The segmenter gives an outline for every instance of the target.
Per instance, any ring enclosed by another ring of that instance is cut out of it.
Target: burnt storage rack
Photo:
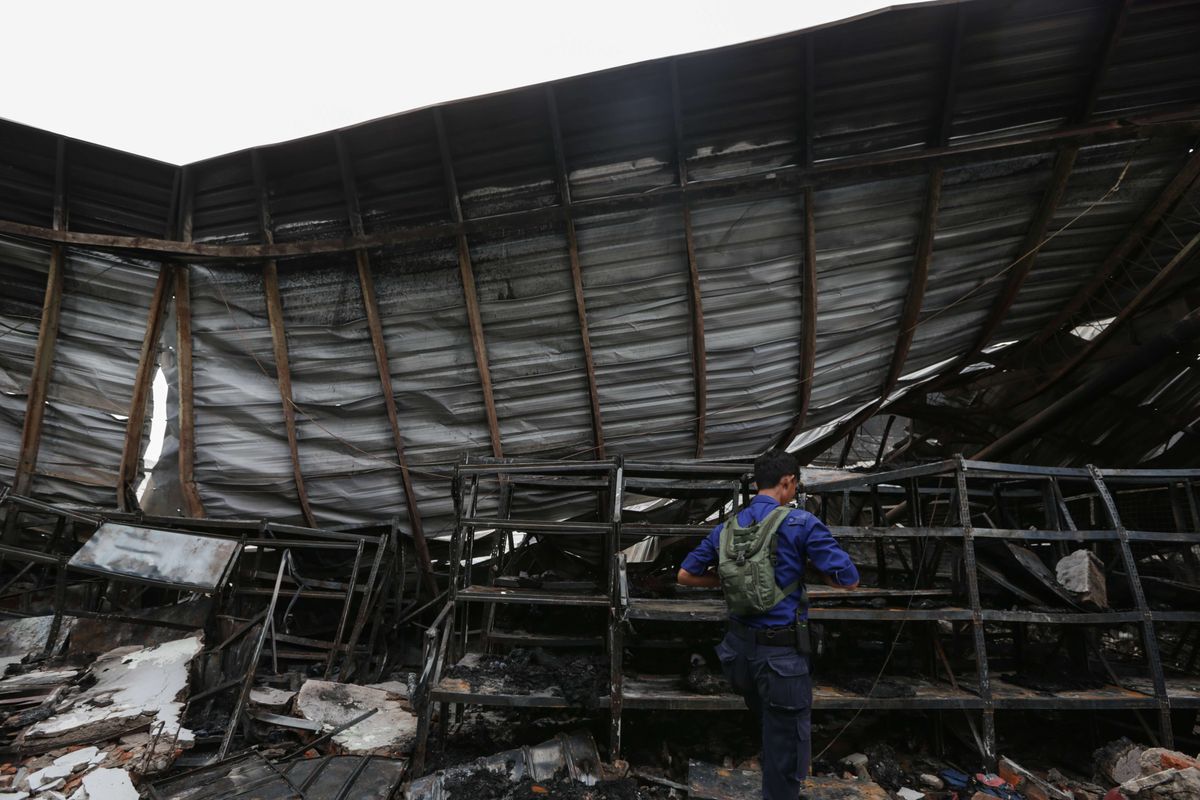
[[[615,555],[614,603],[619,624],[615,629],[614,654],[623,650],[637,656],[639,649],[660,644],[635,633],[646,624],[668,623],[681,630],[680,623],[694,623],[695,633],[679,644],[701,654],[715,671],[718,667],[710,647],[723,633],[728,614],[719,590],[678,589],[674,598],[640,598],[630,584],[630,565],[626,552]],[[817,585],[807,585],[811,619],[824,623],[932,623],[938,620],[970,621],[971,611],[961,607],[928,608],[923,605],[952,596],[949,587],[934,587],[934,580],[924,580],[897,586],[874,583],[851,591]],[[679,675],[680,659],[674,658],[675,673],[650,674],[623,669],[614,656],[612,685],[613,726],[610,742],[613,758],[619,754],[622,710],[723,711],[745,710],[743,698],[727,691],[692,692]],[[886,710],[909,707],[945,710],[981,707],[980,699],[951,682],[912,681],[913,698],[862,697],[825,681],[814,686],[815,703],[826,709],[857,710],[862,707]],[[852,509],[862,510],[874,493],[866,476],[839,473],[861,489],[857,501],[847,492],[825,493],[822,486],[831,479],[828,473],[805,470],[808,509],[818,513],[837,502],[846,519]],[[719,522],[721,514],[711,514],[699,525],[621,524],[622,536],[687,537],[687,546],[668,557],[667,574],[673,574],[683,555]],[[872,527],[834,525],[833,532],[840,539],[884,538],[917,540],[925,537],[925,527]],[[708,467],[739,487],[742,504],[750,493],[750,475],[746,464]],[[645,465],[643,475],[656,470],[663,481],[675,480],[686,486],[686,478],[702,474],[696,465]],[[627,474],[634,471],[635,465],[627,464]]]
[[[717,710],[743,708],[741,698],[727,694],[716,696],[685,692],[678,677],[691,652],[707,652],[710,662],[712,646],[719,639],[726,608],[719,592],[673,586],[680,560],[710,532],[720,517],[749,500],[752,475],[748,463],[717,464],[627,462],[624,469],[626,508],[619,523],[621,549],[613,556],[613,624],[610,633],[610,755],[615,759],[620,756],[623,710]],[[643,663],[658,666],[653,670],[639,668]],[[663,673],[664,666],[676,674]],[[678,623],[708,623],[682,626]]]
[[[814,498],[842,545],[855,549],[858,542],[875,546],[874,565],[859,547],[860,563],[873,586],[910,583],[918,592],[931,584],[950,590],[950,604],[910,602],[906,609],[836,610],[813,609],[814,620],[904,619],[925,653],[924,677],[906,679],[913,684],[933,683],[932,692],[915,685],[915,696],[887,700],[865,699],[848,707],[959,708],[982,714],[976,743],[987,761],[996,758],[996,712],[1008,710],[1133,710],[1144,733],[1168,746],[1173,741],[1172,710],[1196,708],[1195,674],[1189,666],[1168,675],[1161,655],[1163,622],[1185,626],[1170,638],[1179,652],[1187,654],[1194,623],[1200,620],[1200,593],[1151,591],[1147,600],[1147,570],[1193,569],[1200,529],[1190,512],[1200,471],[1033,467],[958,459],[917,468],[851,477],[812,487]],[[1094,553],[1110,599],[1103,607],[1066,591],[1055,577],[1056,562],[1079,549]],[[1118,506],[1140,509],[1149,529],[1129,531]],[[815,706],[833,708],[839,704],[818,687]],[[907,539],[909,553],[896,546]]]
[[[1136,732],[1169,746],[1175,730],[1200,711],[1200,471],[1035,467],[957,459],[881,472],[805,471],[804,506],[824,520],[863,573],[862,587],[852,591],[809,585],[810,619],[826,626],[826,653],[816,665],[813,702],[818,710],[858,712],[931,711],[937,737],[949,713],[964,713],[981,756],[991,762],[997,754],[996,715],[1019,710],[1126,711]],[[722,633],[726,607],[718,591],[673,587],[680,561],[729,508],[746,500],[751,487],[746,464],[612,462],[475,464],[457,474],[460,520],[452,546],[453,601],[427,633],[423,697],[433,702],[563,707],[562,698],[513,695],[443,679],[444,666],[467,657],[468,631],[478,628],[478,643],[486,652],[518,644],[601,648],[599,628],[605,628],[609,669],[610,753],[620,755],[623,712],[662,709],[681,711],[741,710],[744,702],[716,684],[699,693],[684,680],[689,654],[698,653],[716,668],[711,646]],[[602,609],[609,622],[573,634],[499,625],[499,604],[531,606],[540,602]],[[569,548],[595,584],[527,587],[519,575],[544,542],[579,541],[590,531],[593,546]],[[1055,577],[1062,559],[1083,559],[1108,596],[1073,593]],[[484,530],[541,535],[537,548],[493,536],[489,557],[473,551]],[[497,487],[494,516],[478,514],[480,476],[489,470]],[[520,509],[522,499],[545,513],[536,519]],[[476,574],[486,561],[490,570],[476,586]]]
[[[460,465],[453,476],[457,523],[451,541],[449,614],[427,645],[434,664],[421,679],[428,687],[426,717],[434,703],[440,704],[443,733],[452,706],[475,705],[548,708],[578,707],[553,686],[541,692],[514,689],[501,678],[472,681],[445,675],[451,666],[474,670],[491,651],[517,647],[562,649],[567,652],[605,652],[610,607],[608,566],[615,544],[621,503],[622,465],[619,459],[582,462],[521,462],[485,461]],[[575,610],[565,629],[511,621],[527,609]],[[591,699],[590,707],[608,705],[607,696]],[[476,652],[468,652],[476,630],[480,647]],[[587,626],[588,611],[595,615],[594,629]],[[486,553],[476,548],[490,543]]]

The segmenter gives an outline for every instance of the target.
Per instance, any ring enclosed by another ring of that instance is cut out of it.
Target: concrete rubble
[[[1080,549],[1071,553],[1057,562],[1055,570],[1055,576],[1060,585],[1069,592],[1079,601],[1097,608],[1108,608],[1107,588],[1103,562],[1090,550]]]

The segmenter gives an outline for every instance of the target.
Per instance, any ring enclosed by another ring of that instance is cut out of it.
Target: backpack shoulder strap
[[[772,526],[770,531],[771,553],[772,563],[776,563],[779,543],[779,530],[793,511],[796,510],[785,505],[772,510],[771,515],[764,519],[764,523],[770,522]],[[801,575],[798,579],[779,589],[783,595],[790,595],[803,587],[803,576]],[[807,608],[807,597],[805,591],[801,603]]]

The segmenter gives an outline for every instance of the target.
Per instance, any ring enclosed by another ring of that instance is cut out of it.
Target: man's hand
[[[703,588],[720,588],[720,581],[719,576],[715,573],[710,571],[703,575],[699,576],[694,575],[686,570],[681,568],[678,573],[677,578],[678,585]]]
[[[833,576],[826,573],[819,573],[823,582],[828,586],[833,588],[849,590],[858,588],[860,582],[856,582],[853,584],[848,586],[838,583]]]

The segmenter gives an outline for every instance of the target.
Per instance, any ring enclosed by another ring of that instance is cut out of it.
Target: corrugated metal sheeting
[[[352,239],[363,233],[390,378],[419,509],[431,534],[443,531],[451,513],[445,469],[462,458],[495,455],[479,359],[486,358],[502,455],[565,459],[605,451],[653,459],[745,458],[795,430],[833,439],[860,409],[879,407],[890,370],[900,368],[900,390],[912,390],[970,350],[1033,336],[1068,302],[1183,167],[1195,142],[1200,86],[1200,3],[975,0],[896,9],[839,25],[715,51],[642,64],[392,117],[341,131],[178,168],[68,141],[16,125],[0,126],[0,221],[51,228],[57,184],[61,184],[67,231],[171,239],[218,246],[325,242],[325,252],[277,259],[297,434],[297,469],[289,447],[262,262],[241,251],[186,251],[194,357],[195,477],[207,515],[299,518],[298,471],[318,523],[330,525],[408,516]],[[142,253],[66,247],[65,288],[34,491],[50,499],[112,504],[135,370],[161,257],[143,241]],[[0,240],[0,479],[11,480],[19,448],[50,251],[36,233]],[[978,343],[1052,186],[1060,151],[1080,148],[1029,276],[988,341]],[[944,169],[926,285],[908,357],[894,363],[926,215],[934,169]],[[180,416],[171,409],[168,452],[147,503],[174,505]],[[163,329],[169,375],[177,380],[173,321]],[[1181,378],[1159,393],[1162,407],[1190,394]],[[806,284],[816,284],[816,319],[806,319]],[[480,339],[473,341],[471,287],[477,296]],[[600,422],[597,432],[589,378],[589,346]],[[803,372],[809,335],[815,354],[811,377]],[[802,394],[812,390],[807,418],[798,421]],[[1115,119],[1139,121],[1139,127],[1095,126]],[[813,218],[814,240],[806,243],[805,215]]]

